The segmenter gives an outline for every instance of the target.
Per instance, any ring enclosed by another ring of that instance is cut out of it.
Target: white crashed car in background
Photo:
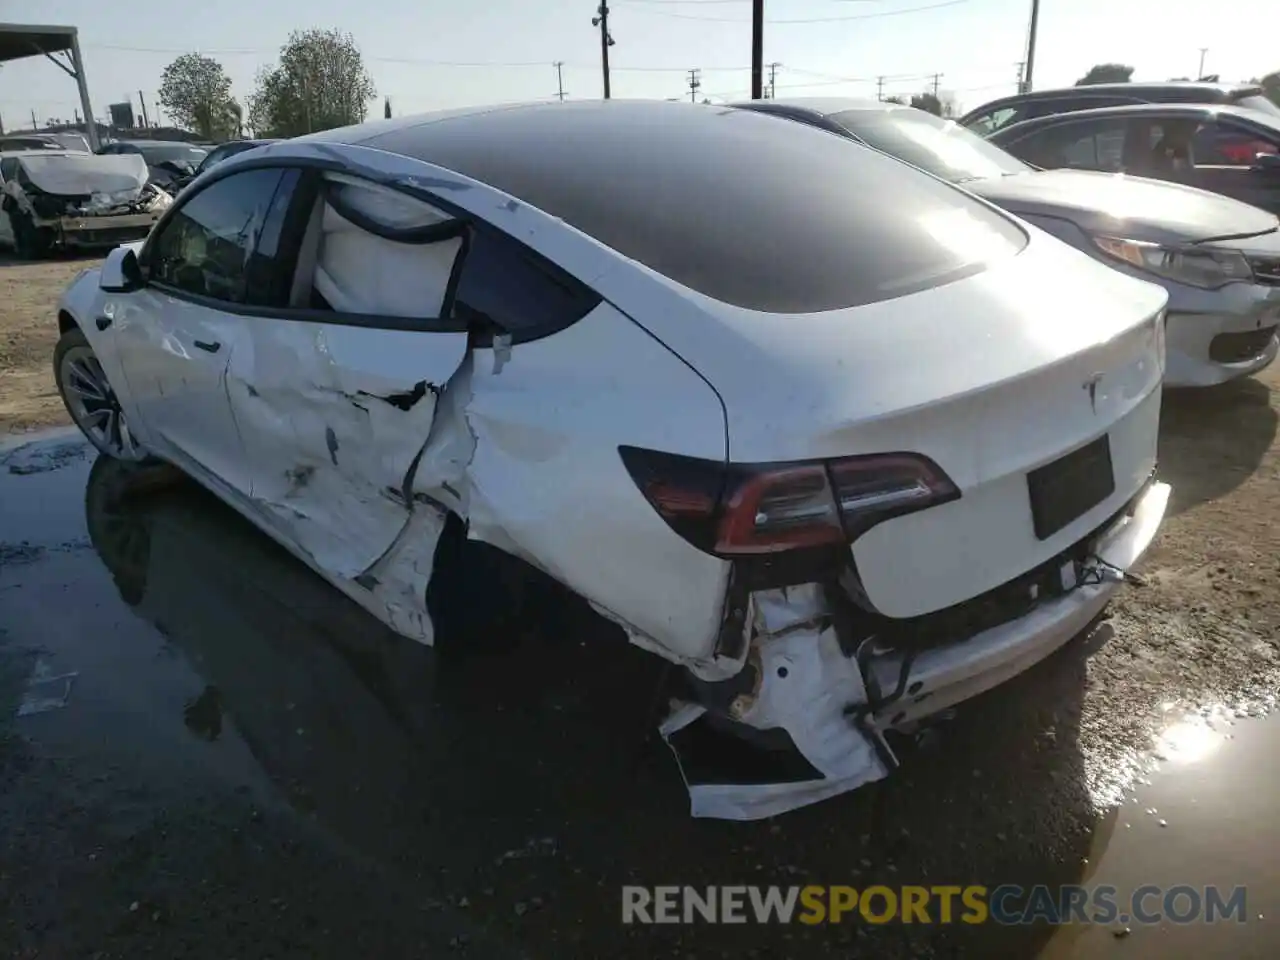
[[[662,725],[676,749],[695,723],[801,754],[811,773],[792,783],[699,783],[686,764],[695,814],[749,819],[802,805],[884,776],[896,761],[882,736],[997,684],[1043,658],[1091,624],[1158,530],[1170,488],[1154,481],[1163,361],[1163,290],[1114,271],[951,186],[864,146],[758,115],[702,105],[612,101],[493,108],[376,122],[267,146],[220,164],[185,190],[145,244],[121,249],[73,283],[60,304],[56,378],[74,420],[103,453],[131,460],[150,454],[176,464],[400,633],[430,644],[434,634],[424,597],[447,514],[462,518],[468,534],[542,569],[623,627],[633,643],[682,667],[688,693]]]
[[[42,149],[0,153],[0,243],[12,247],[20,258],[42,257],[56,248],[71,249],[107,248],[144,238],[172,201],[168,193],[148,183],[148,167],[140,156],[99,156],[82,151]]]

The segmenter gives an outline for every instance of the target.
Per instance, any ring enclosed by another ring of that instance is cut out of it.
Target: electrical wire
[[[774,25],[787,24],[808,24],[856,21],[930,11],[968,3],[970,0],[943,0],[943,2],[917,7],[866,14],[803,18],[766,18],[765,23]],[[749,25],[750,20],[741,18],[713,17],[651,9],[640,6],[633,12],[643,12],[651,15],[686,20]]]

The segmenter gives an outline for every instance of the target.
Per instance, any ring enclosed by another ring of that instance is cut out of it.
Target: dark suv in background
[[[1280,108],[1268,99],[1260,86],[1174,81],[1161,83],[1113,83],[1037,91],[1003,98],[985,104],[959,118],[958,123],[984,136],[1016,123],[1041,117],[1097,108],[1139,104],[1161,104],[1184,103],[1231,105],[1266,112],[1280,117]]]

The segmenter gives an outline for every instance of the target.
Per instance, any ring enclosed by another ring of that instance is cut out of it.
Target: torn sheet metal
[[[759,592],[752,596],[754,618],[751,656],[758,673],[758,688],[740,695],[730,704],[731,719],[761,730],[782,729],[789,735],[795,749],[821,777],[791,782],[756,783],[692,782],[672,737],[695,722],[705,722],[705,708],[694,704],[678,704],[659,729],[675,753],[689,790],[692,816],[736,820],[754,820],[787,812],[851,790],[888,775],[889,769],[869,736],[858,729],[846,710],[868,699],[858,664],[843,653],[833,627],[826,624],[826,604],[818,584],[807,585]]]
[[[477,349],[466,419],[475,438],[474,454],[466,470],[468,536],[521,558],[582,597],[607,618],[622,625],[633,642],[710,679],[722,679],[740,669],[740,661],[718,664],[714,646],[721,623],[729,563],[678,538],[638,491],[617,450],[618,436],[644,448],[708,457],[725,455],[724,417],[714,391],[676,357],[610,304],[605,303],[554,336],[512,345],[499,338],[492,348]],[[655,383],[684,417],[677,426],[651,416]]]
[[[299,321],[287,323],[250,325],[230,355],[227,378],[228,398],[253,472],[251,499],[326,572],[352,580],[384,556],[408,524],[414,477],[421,468],[419,457],[432,431],[440,392],[467,358],[464,333],[385,329]],[[450,478],[426,474],[429,486]]]
[[[414,467],[409,500],[410,519],[387,552],[355,579],[371,593],[371,601],[380,607],[380,616],[398,632],[430,645],[434,642],[433,626],[425,606],[426,591],[432,574],[436,547],[443,532],[449,510],[466,517],[467,509],[465,474],[475,450],[475,441],[464,412],[471,397],[473,357],[469,354],[441,393],[431,431]]]

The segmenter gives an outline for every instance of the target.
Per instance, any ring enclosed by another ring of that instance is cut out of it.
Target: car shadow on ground
[[[884,956],[1030,956],[1048,929],[936,923],[880,926],[855,919],[818,926],[623,926],[620,888],[625,884],[694,886],[748,884],[938,885],[1063,883],[1080,880],[1096,822],[1077,741],[1088,651],[1076,643],[902,748],[902,767],[883,782],[771,821],[741,824],[692,820],[674,761],[651,732],[659,661],[631,646],[585,607],[554,593],[541,598],[535,616],[486,642],[444,654],[398,638],[219,503],[184,480],[158,489],[139,489],[137,473],[102,459],[93,466],[85,500],[90,539],[115,580],[122,601],[157,628],[206,680],[206,689],[168,722],[185,725],[193,752],[220,737],[241,736],[282,796],[296,809],[420,886],[426,899],[457,907],[539,956],[841,956],[865,950]]]
[[[1272,445],[1277,429],[1277,415],[1268,385],[1250,376],[1208,389],[1167,389],[1163,398],[1159,450],[1159,474],[1173,485],[1170,516],[1226,495],[1251,477]]]

